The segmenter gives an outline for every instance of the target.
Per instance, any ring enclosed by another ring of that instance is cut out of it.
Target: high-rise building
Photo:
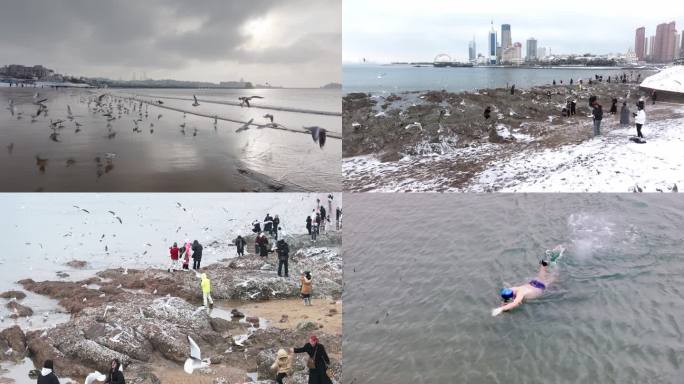
[[[681,44],[682,34],[679,34],[675,33],[675,41],[673,54],[673,58],[679,58],[681,55]]]
[[[534,38],[530,38],[527,40],[526,47],[526,52],[525,61],[536,61],[537,59],[537,40]]]
[[[652,61],[654,56],[655,42],[655,36],[650,36],[649,39],[649,57],[650,61]]]
[[[504,50],[512,46],[511,28],[510,24],[502,24],[501,27],[501,39],[502,37],[501,44],[502,50]]]
[[[650,39],[646,38],[644,40],[644,61],[650,55],[650,51],[649,40]]]
[[[522,44],[518,42],[515,43],[506,49],[502,49],[502,62],[506,64],[511,64],[518,65],[523,62],[522,57]]]
[[[544,47],[538,47],[537,50],[537,59],[540,60],[544,59],[546,56],[546,48]]]
[[[671,62],[674,57],[674,52],[676,29],[674,20],[673,22],[659,24],[656,29],[655,39],[653,49],[653,55],[652,60],[655,62],[662,63]]]
[[[641,27],[636,29],[635,42],[635,51],[638,60],[644,60],[646,53],[645,46],[646,42],[645,35],[645,27]]]
[[[497,58],[497,33],[493,25],[493,20],[491,23],[491,29],[488,36],[489,49],[488,50],[488,57],[489,55],[488,62],[490,64],[496,64]]]
[[[473,40],[469,42],[469,61],[474,64],[476,62],[477,58],[477,54],[475,37],[473,37]]]

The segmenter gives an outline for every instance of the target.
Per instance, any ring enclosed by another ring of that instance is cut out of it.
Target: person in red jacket
[[[260,232],[255,240],[255,243],[258,247],[258,254],[261,256],[267,256],[269,251],[269,246],[267,237],[261,232]]]
[[[171,265],[168,272],[172,272],[177,269],[180,269],[179,265],[179,249],[177,245],[178,244],[174,242],[173,246],[168,249],[170,249]]]

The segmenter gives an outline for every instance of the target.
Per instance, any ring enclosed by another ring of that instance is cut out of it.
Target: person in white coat
[[[645,124],[646,119],[646,115],[644,110],[642,106],[638,106],[638,111],[635,115],[635,121],[637,133],[638,138],[643,138],[643,135],[641,131],[642,126]]]

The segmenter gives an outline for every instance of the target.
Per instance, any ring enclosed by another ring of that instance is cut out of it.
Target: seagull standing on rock
[[[185,362],[184,367],[185,373],[192,374],[195,369],[199,369],[203,368],[208,367],[211,363],[209,359],[201,360],[201,352],[199,347],[195,341],[189,336],[187,336],[190,346],[190,356]]]

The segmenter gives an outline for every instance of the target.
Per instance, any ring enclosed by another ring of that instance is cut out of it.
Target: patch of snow
[[[642,87],[671,92],[680,93],[684,93],[684,66],[676,65],[659,72],[644,79],[640,85]]]

